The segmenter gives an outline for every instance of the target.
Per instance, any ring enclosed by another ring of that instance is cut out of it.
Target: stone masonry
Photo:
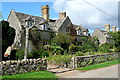
[[[0,66],[2,69],[0,72],[1,73],[3,74],[1,75],[9,75],[21,73],[24,73],[38,71],[43,71],[47,69],[47,66],[46,59],[42,59],[40,58],[38,59],[34,59],[20,60],[16,61],[18,60],[11,61],[13,60],[8,61],[4,61],[0,62]]]

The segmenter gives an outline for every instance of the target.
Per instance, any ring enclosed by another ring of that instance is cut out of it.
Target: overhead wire
[[[84,0],[81,0],[88,4],[100,11],[111,17],[115,20],[117,20],[117,18],[116,18],[110,14],[97,7],[90,3]]]

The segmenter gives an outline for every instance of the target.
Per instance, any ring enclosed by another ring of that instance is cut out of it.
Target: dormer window
[[[77,35],[81,35],[81,30],[80,27],[77,31]]]
[[[48,28],[47,24],[43,24],[41,25],[42,29],[43,30],[48,30]]]
[[[81,35],[81,33],[80,28],[77,32],[77,35]]]
[[[25,19],[26,23],[27,28],[28,27],[32,27],[34,23],[34,21],[30,16],[26,21]]]
[[[34,24],[33,23],[32,21],[28,21],[27,24],[28,27],[30,27]]]

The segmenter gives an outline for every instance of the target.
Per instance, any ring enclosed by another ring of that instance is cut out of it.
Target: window
[[[41,24],[42,30],[48,30],[47,24],[43,24],[42,26]]]
[[[83,31],[85,32],[83,32],[85,36],[87,36],[87,32]]]
[[[28,27],[31,27],[33,23],[32,21],[28,21],[27,24]]]
[[[70,32],[70,28],[68,26],[66,29],[66,32]]]
[[[81,31],[79,29],[77,32],[77,35],[81,35]]]
[[[44,41],[43,44],[43,46],[48,44],[47,41]]]

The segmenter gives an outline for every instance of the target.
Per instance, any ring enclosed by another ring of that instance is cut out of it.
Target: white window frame
[[[43,24],[41,25],[42,29],[43,30],[48,30],[47,24]]]
[[[29,21],[26,23],[28,27],[31,27],[33,23],[32,21]]]

